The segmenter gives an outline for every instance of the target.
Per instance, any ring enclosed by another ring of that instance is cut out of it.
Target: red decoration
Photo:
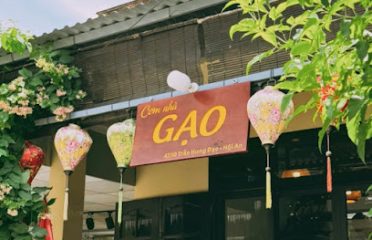
[[[44,214],[40,217],[38,226],[45,229],[47,233],[46,237],[45,235],[45,240],[53,240],[52,224],[49,214]]]
[[[25,147],[23,153],[23,154],[20,160],[20,166],[25,169],[29,169],[30,171],[30,176],[27,183],[31,184],[34,178],[42,165],[45,156],[43,150],[39,147],[35,145],[28,141],[25,142]]]

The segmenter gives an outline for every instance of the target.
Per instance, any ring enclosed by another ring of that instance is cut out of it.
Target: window
[[[265,200],[261,197],[251,198],[229,199],[225,201],[225,240],[249,240],[253,239],[256,240],[265,240],[270,239],[269,224],[267,211],[265,208]]]

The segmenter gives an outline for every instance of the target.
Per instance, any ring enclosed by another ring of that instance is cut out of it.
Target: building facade
[[[122,224],[115,227],[115,239],[143,239],[236,240],[240,239],[259,240],[319,239],[350,240],[365,239],[371,230],[372,220],[365,214],[372,205],[372,196],[365,191],[372,182],[372,141],[367,142],[366,165],[358,159],[355,147],[349,141],[344,127],[339,131],[334,130],[331,135],[334,182],[334,191],[330,194],[325,191],[325,156],[317,149],[317,129],[322,125],[312,121],[312,112],[297,117],[279,140],[272,153],[273,183],[273,210],[266,210],[264,206],[265,190],[265,158],[264,151],[252,127],[248,131],[248,152],[218,156],[211,156],[174,162],[139,166],[128,170],[125,179],[126,184],[134,186],[134,195],[123,204]],[[251,94],[266,85],[274,83],[281,73],[281,67],[289,57],[286,53],[278,53],[254,66],[249,76],[245,76],[245,65],[252,58],[270,47],[264,41],[246,39],[232,41],[228,36],[229,27],[241,18],[241,12],[237,10],[221,12],[225,2],[220,0],[185,0],[177,1],[152,0],[140,1],[101,12],[98,18],[44,35],[36,39],[39,44],[51,43],[54,47],[72,50],[75,56],[75,63],[82,69],[83,87],[89,95],[67,121],[77,123],[88,130],[94,140],[94,144],[84,166],[72,181],[84,181],[85,174],[112,181],[119,181],[114,159],[106,143],[106,130],[113,123],[136,116],[137,105],[181,95],[168,87],[166,79],[169,72],[176,69],[185,73],[204,90],[219,88],[237,82],[250,82]],[[50,116],[37,121],[40,130],[33,138],[49,151],[46,165],[51,166],[50,184],[56,185],[53,195],[61,198],[63,174],[58,175],[58,168],[51,144],[51,139],[56,130],[67,123],[58,123]],[[81,239],[84,185],[77,183],[74,216],[67,223],[58,218],[61,206],[57,202],[53,209],[56,239]],[[24,64],[26,56],[1,55],[0,64]],[[297,95],[294,104],[306,103],[307,95]],[[12,79],[14,72],[4,72],[3,79]],[[286,14],[295,15],[301,10],[294,9]]]

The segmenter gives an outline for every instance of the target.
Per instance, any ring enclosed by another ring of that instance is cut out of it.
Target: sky
[[[89,18],[97,17],[96,12],[131,1],[132,0],[0,0],[0,22],[3,27],[14,26],[21,29],[21,30],[37,36],[51,32],[55,29],[60,29],[67,25],[68,26],[72,26],[79,22],[84,22]]]

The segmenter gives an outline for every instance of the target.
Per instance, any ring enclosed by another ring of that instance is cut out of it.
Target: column
[[[56,202],[50,208],[52,219],[54,240],[63,240],[82,239],[83,219],[84,204],[85,180],[86,160],[81,162],[70,177],[69,182],[70,195],[69,196],[69,206],[68,221],[63,221],[64,194],[66,177],[55,150],[53,150],[49,180],[50,187],[53,187],[49,195],[49,198],[56,198]]]

